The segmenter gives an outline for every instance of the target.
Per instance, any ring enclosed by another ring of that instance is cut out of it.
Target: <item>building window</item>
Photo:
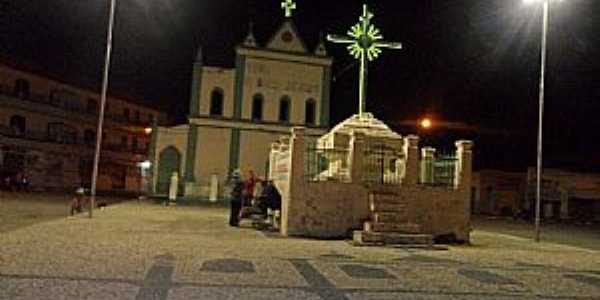
[[[133,137],[132,140],[132,149],[133,151],[137,151],[138,149],[138,139],[137,137]]]
[[[130,118],[130,110],[127,108],[126,107],[123,111],[123,115],[126,120],[129,120]]]
[[[48,139],[53,142],[69,144],[76,144],[78,139],[77,134],[77,130],[72,127],[60,122],[54,123],[48,123],[47,129]]]
[[[220,88],[216,88],[212,91],[211,95],[210,110],[210,115],[213,116],[222,116],[223,114],[223,105],[224,99],[223,90]]]
[[[91,114],[94,114],[98,112],[98,101],[92,98],[88,98],[87,103],[87,112]]]
[[[24,79],[17,79],[15,82],[14,91],[14,95],[19,98],[24,99],[28,99],[30,95],[30,82]]]
[[[264,98],[261,94],[257,94],[253,96],[252,109],[252,120],[254,120],[259,121],[263,119],[263,106]]]
[[[121,139],[121,146],[123,149],[127,149],[128,147],[128,137],[126,136],[122,136]]]
[[[95,131],[94,131],[90,129],[86,129],[84,132],[84,142],[85,144],[90,146],[95,144],[96,136]]]
[[[282,122],[289,123],[290,119],[290,105],[291,101],[289,97],[288,96],[284,96],[280,99],[279,112],[279,121]]]
[[[138,123],[141,122],[141,116],[139,111],[135,111],[134,116],[135,123],[136,122]]]
[[[25,134],[26,130],[26,121],[25,117],[19,115],[15,115],[10,118],[10,127],[13,133],[14,134],[20,136]]]
[[[316,103],[314,99],[308,99],[305,104],[305,124],[310,125],[315,125],[315,121],[316,117],[315,118],[316,112]]]

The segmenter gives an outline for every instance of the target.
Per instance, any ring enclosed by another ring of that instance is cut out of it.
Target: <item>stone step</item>
[[[430,246],[434,244],[433,236],[429,234],[412,234],[390,233],[371,232],[361,231],[353,231],[353,244],[357,246],[367,246],[390,245],[425,245]]]
[[[408,222],[408,214],[405,210],[401,212],[373,212],[372,217],[373,215],[373,221],[376,223],[404,223]]]
[[[406,211],[406,205],[404,204],[391,204],[381,203],[371,202],[369,206],[371,211],[371,212],[376,213],[387,212],[394,213],[398,213]]]
[[[364,231],[369,232],[385,232],[396,233],[415,234],[422,233],[420,224],[408,223],[387,223],[369,222],[365,222],[363,228]]]
[[[371,194],[370,193],[369,198],[370,203],[392,204],[405,204],[408,202],[405,198],[395,194]]]

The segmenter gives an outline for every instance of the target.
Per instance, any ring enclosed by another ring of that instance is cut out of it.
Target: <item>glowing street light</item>
[[[547,56],[547,37],[549,18],[549,10],[550,0],[522,0],[527,4],[532,4],[542,2],[543,4],[543,18],[542,31],[541,54],[541,64],[539,98],[539,109],[538,132],[537,159],[537,173],[535,215],[535,241],[540,242],[540,220],[541,202],[542,164],[543,144],[542,146],[543,138],[543,119],[544,107],[545,85],[546,58]],[[560,2],[562,0],[556,0]]]
[[[432,125],[432,120],[428,118],[423,118],[419,123],[420,127],[425,129],[429,129],[431,128],[433,124]]]
[[[144,133],[148,135],[149,135],[153,132],[153,128],[151,127],[148,127],[144,128]]]

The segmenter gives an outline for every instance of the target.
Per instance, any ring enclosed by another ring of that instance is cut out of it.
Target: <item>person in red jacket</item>
[[[254,193],[256,186],[256,185],[259,180],[255,175],[253,171],[251,169],[248,173],[247,178],[244,182],[244,193],[243,191],[244,200],[243,205],[246,206],[250,206],[252,205],[252,201],[254,197]]]

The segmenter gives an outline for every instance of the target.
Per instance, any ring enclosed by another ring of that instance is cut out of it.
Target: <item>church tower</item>
[[[179,170],[183,183],[184,196],[191,198],[220,198],[223,192],[222,188],[232,170],[252,171],[260,177],[266,176],[268,157],[271,143],[275,142],[283,135],[289,135],[292,127],[299,126],[306,127],[307,133],[315,138],[325,133],[329,126],[331,72],[332,58],[328,56],[322,39],[314,49],[309,49],[297,31],[293,18],[293,11],[296,7],[292,0],[285,0],[282,4],[285,14],[282,24],[262,46],[257,39],[253,26],[249,26],[248,33],[236,48],[235,68],[231,69],[203,65],[202,53],[200,49],[193,67],[193,76],[191,85],[190,112],[188,124],[167,128],[159,128],[157,135],[156,163],[160,165],[160,151],[171,146],[181,152],[182,164]],[[160,166],[155,166],[156,170],[160,170]]]

